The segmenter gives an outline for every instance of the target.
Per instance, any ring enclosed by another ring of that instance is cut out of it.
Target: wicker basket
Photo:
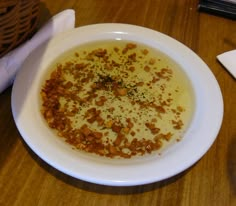
[[[1,57],[8,52],[17,46],[31,36],[36,30],[37,25],[39,17],[39,8],[40,0],[0,0],[0,57]]]

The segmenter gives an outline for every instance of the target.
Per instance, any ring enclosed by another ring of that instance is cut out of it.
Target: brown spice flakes
[[[145,123],[146,127],[149,128],[152,134],[156,134],[159,133],[160,129],[160,128],[155,127],[155,124],[153,123]]]
[[[45,81],[40,93],[42,101],[42,105],[41,112],[50,127],[56,130],[58,136],[64,138],[66,142],[81,150],[103,156],[129,158],[135,155],[143,155],[147,153],[151,153],[161,148],[164,141],[170,141],[173,135],[171,132],[163,133],[161,128],[158,125],[160,116],[171,112],[176,119],[171,120],[171,125],[175,130],[179,130],[183,128],[184,124],[180,117],[185,110],[183,106],[171,107],[173,100],[170,93],[165,97],[163,94],[166,88],[165,82],[169,81],[173,75],[173,71],[169,68],[156,69],[157,62],[156,58],[149,57],[149,49],[143,49],[138,52],[138,45],[133,43],[127,43],[123,47],[115,46],[112,48],[112,52],[121,56],[117,59],[112,59],[110,51],[105,48],[97,48],[91,51],[75,52],[73,54],[75,61],[69,61],[63,64],[58,64],[51,74],[49,79]],[[134,81],[125,82],[130,74],[135,75],[140,68],[144,68],[145,74],[152,76],[148,82],[135,76]],[[151,98],[146,94],[147,88],[151,90],[155,84],[159,89],[159,94],[156,98]],[[140,121],[147,110],[151,110],[156,114],[148,120]],[[125,104],[119,106],[111,104],[114,99],[119,102],[132,105],[132,108],[126,108]],[[140,131],[144,130],[148,132],[149,139],[140,135]],[[141,58],[146,62],[141,66],[137,66]],[[134,118],[130,114],[134,112],[137,116]],[[120,114],[127,112],[127,116]],[[73,78],[67,79],[68,75]],[[113,139],[109,137],[113,135]]]
[[[102,49],[100,48],[98,49],[93,51],[93,54],[98,57],[103,57],[107,54],[107,50],[106,49]]]
[[[85,63],[81,63],[79,64],[75,64],[75,69],[81,70],[79,69],[83,69],[88,65],[83,64]]]
[[[137,47],[137,45],[133,43],[129,43],[125,46],[129,49],[133,49]]]
[[[134,63],[136,60],[136,53],[133,53],[128,56],[129,60],[132,60]]]
[[[144,68],[144,69],[146,72],[150,72],[150,67],[146,65]]]
[[[142,54],[146,55],[150,52],[146,49],[143,49],[142,52]]]
[[[174,129],[180,130],[182,128],[184,124],[183,124],[182,120],[177,120],[179,121],[173,120],[172,121],[172,122]]]
[[[136,71],[135,70],[135,68],[136,67],[133,66],[129,67],[129,70],[132,72]]]
[[[149,61],[150,66],[151,65],[154,65],[156,62],[157,61],[153,58],[152,57]]]
[[[164,140],[169,141],[173,135],[172,133],[168,132],[167,134],[163,134],[163,133],[158,134],[155,138],[156,141],[160,141],[162,139],[166,139]]]
[[[163,106],[155,106],[156,111],[158,111],[160,113],[166,113],[166,111]]]
[[[123,96],[127,95],[128,90],[125,88],[117,88],[115,94],[117,96]]]

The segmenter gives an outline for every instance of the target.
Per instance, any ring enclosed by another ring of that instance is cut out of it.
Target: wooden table
[[[73,8],[76,12],[76,26],[107,22],[114,22],[134,24],[157,30],[174,38],[185,44],[198,54],[209,66],[217,79],[221,88],[224,100],[224,115],[222,127],[216,140],[208,152],[193,166],[186,171],[172,178],[159,182],[143,186],[119,187],[103,186],[85,182],[68,176],[54,169],[38,157],[23,141],[14,123],[11,110],[11,88],[9,88],[0,95],[0,205],[9,206],[63,205],[87,205],[106,206],[124,205],[139,206],[162,205],[167,206],[171,205],[186,206],[231,206],[236,205],[236,81],[220,64],[216,59],[217,55],[236,48],[236,21],[203,13],[199,13],[197,8],[198,0],[183,0],[179,1],[173,0],[138,0],[134,1],[128,0],[67,0],[42,0],[41,5],[41,12],[40,25],[47,21],[50,17],[67,8]]]

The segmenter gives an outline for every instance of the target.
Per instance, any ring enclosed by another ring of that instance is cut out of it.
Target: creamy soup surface
[[[157,152],[158,153],[168,145],[180,141],[184,133],[189,125],[193,114],[194,106],[194,97],[191,85],[185,74],[181,69],[179,65],[161,52],[142,44],[134,42],[119,40],[93,42],[78,46],[60,56],[51,66],[43,81],[40,93],[41,103],[41,113],[49,127],[55,131],[58,137],[62,138],[74,148],[87,152],[111,158],[128,158]]]

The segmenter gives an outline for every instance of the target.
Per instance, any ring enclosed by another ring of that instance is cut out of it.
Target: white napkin
[[[75,27],[75,14],[74,10],[69,9],[61,12],[51,18],[33,37],[22,45],[5,55],[4,57],[0,58],[0,93],[13,83],[15,77],[17,72],[20,68],[22,64],[29,54],[36,48],[40,45],[48,40],[57,34]]]
[[[236,50],[231,50],[233,51],[226,52],[217,56],[217,58],[227,70],[231,73],[234,78],[236,78]]]

